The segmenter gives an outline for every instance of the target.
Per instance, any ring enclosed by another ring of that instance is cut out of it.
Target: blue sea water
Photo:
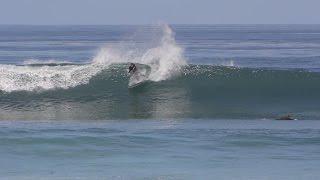
[[[267,179],[320,179],[320,174],[317,170],[320,164],[320,109],[320,36],[320,25],[167,25],[163,24],[146,26],[20,26],[0,25],[0,179]],[[146,82],[134,88],[127,88],[132,80],[127,72],[128,65],[132,62],[136,63],[139,72],[148,78]],[[291,121],[279,121],[275,119],[288,114],[297,120]]]

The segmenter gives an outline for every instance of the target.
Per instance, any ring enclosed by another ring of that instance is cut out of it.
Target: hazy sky
[[[159,22],[164,22],[172,24],[320,24],[320,0],[0,0],[0,24],[92,24],[153,24]]]

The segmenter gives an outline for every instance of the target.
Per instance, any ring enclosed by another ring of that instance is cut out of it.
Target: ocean
[[[227,179],[257,179],[261,180],[282,179],[320,179],[318,168],[320,164],[320,62],[320,25],[176,25],[159,24],[155,25],[56,26],[0,25],[0,179]],[[130,63],[136,63],[138,73],[134,74],[127,73]],[[129,86],[135,84],[134,79],[143,77],[144,82],[134,87]],[[294,120],[276,120],[287,115],[291,116]]]

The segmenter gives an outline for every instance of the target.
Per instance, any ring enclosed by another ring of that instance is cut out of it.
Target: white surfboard
[[[131,88],[136,87],[147,82],[148,80],[148,78],[143,74],[138,71],[134,72],[131,76],[129,80],[128,88]]]

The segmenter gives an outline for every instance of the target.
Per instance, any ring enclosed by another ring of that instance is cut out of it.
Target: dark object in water
[[[292,119],[290,115],[286,115],[288,116],[279,117],[281,118],[277,119],[278,120],[294,120],[293,117]]]

